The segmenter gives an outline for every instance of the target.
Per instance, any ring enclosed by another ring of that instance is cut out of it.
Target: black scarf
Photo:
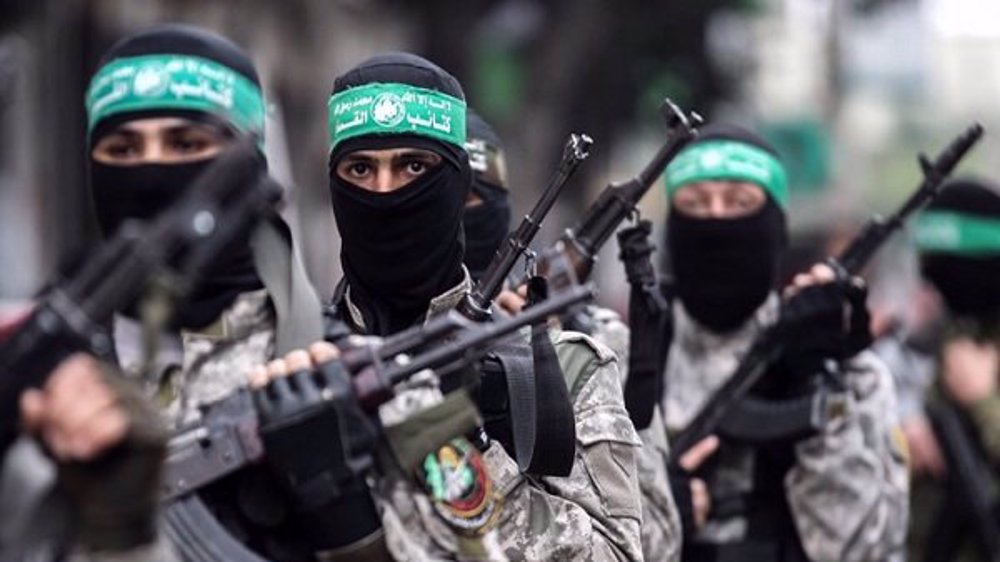
[[[732,219],[703,219],[690,217],[676,211],[672,212],[668,222],[668,242],[674,273],[676,293],[691,316],[706,327],[720,333],[730,332],[741,326],[764,301],[776,282],[779,261],[786,242],[784,213],[769,196],[764,207],[753,215]]]
[[[484,273],[509,232],[511,216],[511,210],[507,190],[475,178],[471,188],[483,201],[478,205],[466,207],[463,221],[465,237],[465,262],[473,279],[478,280]]]
[[[197,162],[170,165],[152,164],[133,166],[113,166],[91,161],[91,185],[95,210],[100,228],[105,236],[110,236],[128,219],[148,220],[166,210],[181,197],[204,169],[211,163],[210,159]],[[241,239],[234,240],[224,251],[221,257],[206,272],[194,291],[176,308],[173,323],[175,327],[200,328],[212,322],[243,292],[258,289],[263,286],[256,273],[248,235]],[[134,303],[124,311],[127,316],[138,317],[138,311]]]
[[[463,238],[462,215],[471,177],[467,158],[443,143],[410,135],[395,135],[391,137],[352,139],[340,145],[330,159],[333,165],[341,156],[357,150],[408,147],[432,150],[442,156],[442,163],[400,189],[387,193],[374,193],[339,178],[331,164],[330,188],[334,213],[342,240],[341,261],[350,289],[351,300],[362,309],[368,333],[387,336],[422,320],[432,299],[458,284],[462,279]]]

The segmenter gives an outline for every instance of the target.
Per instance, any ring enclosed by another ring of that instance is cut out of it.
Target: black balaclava
[[[502,142],[490,125],[470,108],[467,113],[468,139],[466,145],[473,173],[472,190],[481,200],[479,204],[466,207],[463,220],[465,237],[465,263],[473,279],[477,280],[482,276],[510,230],[511,210],[506,178],[506,169]]]
[[[337,143],[330,154],[330,187],[333,209],[342,240],[341,261],[353,303],[361,309],[369,333],[387,335],[413,325],[423,319],[431,300],[462,281],[463,240],[462,217],[471,178],[468,155],[461,146],[419,134],[389,133],[352,137]],[[336,172],[336,165],[342,157],[359,150],[375,150],[405,147],[433,151],[442,157],[442,163],[402,188],[388,193],[374,193],[341,179]],[[437,91],[464,101],[464,94],[457,80],[441,68],[418,56],[406,53],[390,53],[372,57],[336,79],[332,94],[373,83],[404,84]]]
[[[777,281],[780,259],[787,242],[785,212],[766,189],[766,204],[754,215],[732,219],[694,218],[672,210],[667,225],[667,245],[669,249],[677,294],[686,309],[694,319],[713,331],[721,333],[731,332],[741,326],[765,300]],[[731,125],[713,124],[703,128],[695,144],[715,140],[730,140],[752,145],[777,157],[776,151],[765,141],[751,132]]]
[[[930,248],[922,247],[921,252],[921,272],[938,290],[949,310],[957,317],[973,321],[980,329],[995,333],[1000,326],[1000,253],[997,249],[978,252],[971,252],[960,249]],[[960,179],[949,182],[938,197],[927,209],[928,219],[932,213],[949,215],[961,218],[1000,221],[1000,189],[984,181],[972,179]],[[922,216],[918,223],[918,245],[921,240],[919,229],[924,226]]]
[[[212,159],[180,164],[148,164],[121,166],[104,164],[90,158],[90,179],[94,208],[99,226],[104,236],[111,236],[127,219],[149,219],[169,208],[210,164]],[[188,55],[215,61],[244,76],[259,88],[259,79],[250,59],[239,47],[219,35],[194,27],[172,24],[155,27],[127,37],[115,44],[101,59],[99,68],[121,59],[151,55]],[[175,312],[174,324],[186,328],[199,328],[211,323],[240,293],[262,287],[254,266],[248,236],[230,245],[213,267],[207,271],[196,289]],[[238,129],[220,116],[205,111],[164,107],[117,113],[93,123],[88,139],[89,148],[93,148],[100,139],[123,123],[137,119],[159,117],[180,117],[217,126],[229,137]],[[134,305],[125,311],[128,316],[137,316]]]

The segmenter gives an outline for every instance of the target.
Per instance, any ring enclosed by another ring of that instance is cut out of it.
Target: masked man
[[[332,201],[343,243],[341,259],[346,274],[334,297],[334,308],[355,333],[388,335],[457,305],[471,286],[464,266],[462,224],[472,176],[466,150],[465,105],[461,87],[455,79],[431,63],[409,54],[386,54],[369,59],[337,79],[330,105],[331,148],[330,163]],[[636,438],[623,409],[613,354],[581,335],[566,332],[554,338],[562,369],[570,380],[576,425],[576,451],[570,476],[563,478],[544,477],[541,483],[527,477],[499,443],[482,443],[486,468],[504,505],[495,523],[504,553],[514,559],[592,558],[597,559],[639,559],[639,509],[634,471]],[[488,209],[497,193],[474,189]],[[459,527],[476,523],[458,518],[452,522]],[[498,224],[491,224],[491,236],[502,231]]]
[[[796,325],[788,333],[785,353],[751,393],[751,398],[780,401],[814,392],[825,360],[836,361],[838,383],[830,392],[825,423],[802,437],[752,444],[721,436],[722,442],[711,462],[693,473],[705,483],[711,507],[696,524],[698,504],[683,506],[688,485],[682,477],[674,479],[677,500],[685,519],[684,560],[752,559],[757,560],[885,560],[898,555],[903,543],[908,510],[906,466],[894,420],[894,395],[890,375],[870,353],[861,351],[870,343],[863,292],[849,280],[836,280],[831,270],[822,265],[796,277],[783,300],[774,291],[778,266],[786,241],[787,186],[785,172],[774,149],[752,132],[731,126],[710,125],[671,164],[665,172],[670,209],[666,235],[674,272],[674,333],[666,370],[662,403],[667,431],[673,433],[683,429],[733,372],[753,338],[783,314]]]

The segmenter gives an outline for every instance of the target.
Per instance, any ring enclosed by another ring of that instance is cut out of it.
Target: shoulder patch
[[[500,500],[487,471],[483,457],[475,447],[465,439],[458,437],[427,456],[419,469],[417,475],[431,499],[438,515],[460,534],[476,536],[484,534],[494,527],[500,511]]]

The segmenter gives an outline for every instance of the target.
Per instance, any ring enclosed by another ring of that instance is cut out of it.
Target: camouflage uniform
[[[493,442],[484,453],[486,465],[503,502],[503,508],[497,523],[497,537],[505,555],[513,560],[642,560],[640,533],[641,510],[636,465],[640,442],[625,410],[616,359],[610,350],[585,335],[573,332],[560,332],[552,339],[574,401],[577,445],[573,467],[568,477],[533,477],[520,473],[517,465],[499,443]],[[462,283],[430,302],[428,317],[457,305],[472,285],[467,277]],[[357,326],[364,326],[360,312],[351,304],[349,289],[345,295],[351,319]]]
[[[643,445],[638,457],[638,477],[642,498],[642,547],[646,560],[661,560],[672,562],[680,560],[682,535],[680,517],[670,487],[667,469],[669,456],[669,444],[659,405],[656,405],[649,427],[638,432]],[[615,311],[591,306],[587,308],[594,325],[593,338],[609,347],[618,356],[623,385],[627,376],[630,330]]]
[[[890,374],[870,352],[863,352],[846,364],[847,391],[842,395],[843,412],[829,421],[821,433],[795,444],[794,465],[784,477],[784,489],[801,544],[809,558],[820,561],[886,560],[901,556],[905,538],[908,514],[908,476],[901,439],[896,425],[894,392]],[[743,353],[761,328],[775,321],[779,299],[773,295],[743,327],[728,335],[713,334],[695,323],[681,306],[674,306],[675,335],[666,372],[667,381],[664,405],[666,427],[671,434],[683,428],[734,370]],[[706,479],[712,498],[744,494],[753,487],[755,453],[751,447],[725,443],[716,454],[716,463]],[[748,520],[738,515],[725,518],[711,518],[696,540],[713,543],[740,542],[747,534]]]
[[[274,356],[274,312],[266,291],[261,290],[240,295],[215,323],[200,332],[181,332],[179,346],[165,341],[159,365],[148,372],[161,374],[141,380],[150,394],[162,400],[171,423],[188,423],[198,418],[198,407],[218,400],[245,384],[251,368],[265,363]],[[459,559],[459,540],[434,511],[427,496],[403,475],[394,472],[369,483],[381,515],[387,543],[392,554],[397,560]],[[398,397],[381,407],[380,418],[387,429],[404,421],[408,415],[432,405],[441,399],[434,382],[425,378],[398,390]],[[123,369],[132,376],[139,377],[139,358],[125,341],[118,339]],[[116,336],[123,336],[136,327],[116,327]],[[182,351],[182,368],[177,368],[178,348]],[[488,535],[483,542],[489,545],[493,538]]]

